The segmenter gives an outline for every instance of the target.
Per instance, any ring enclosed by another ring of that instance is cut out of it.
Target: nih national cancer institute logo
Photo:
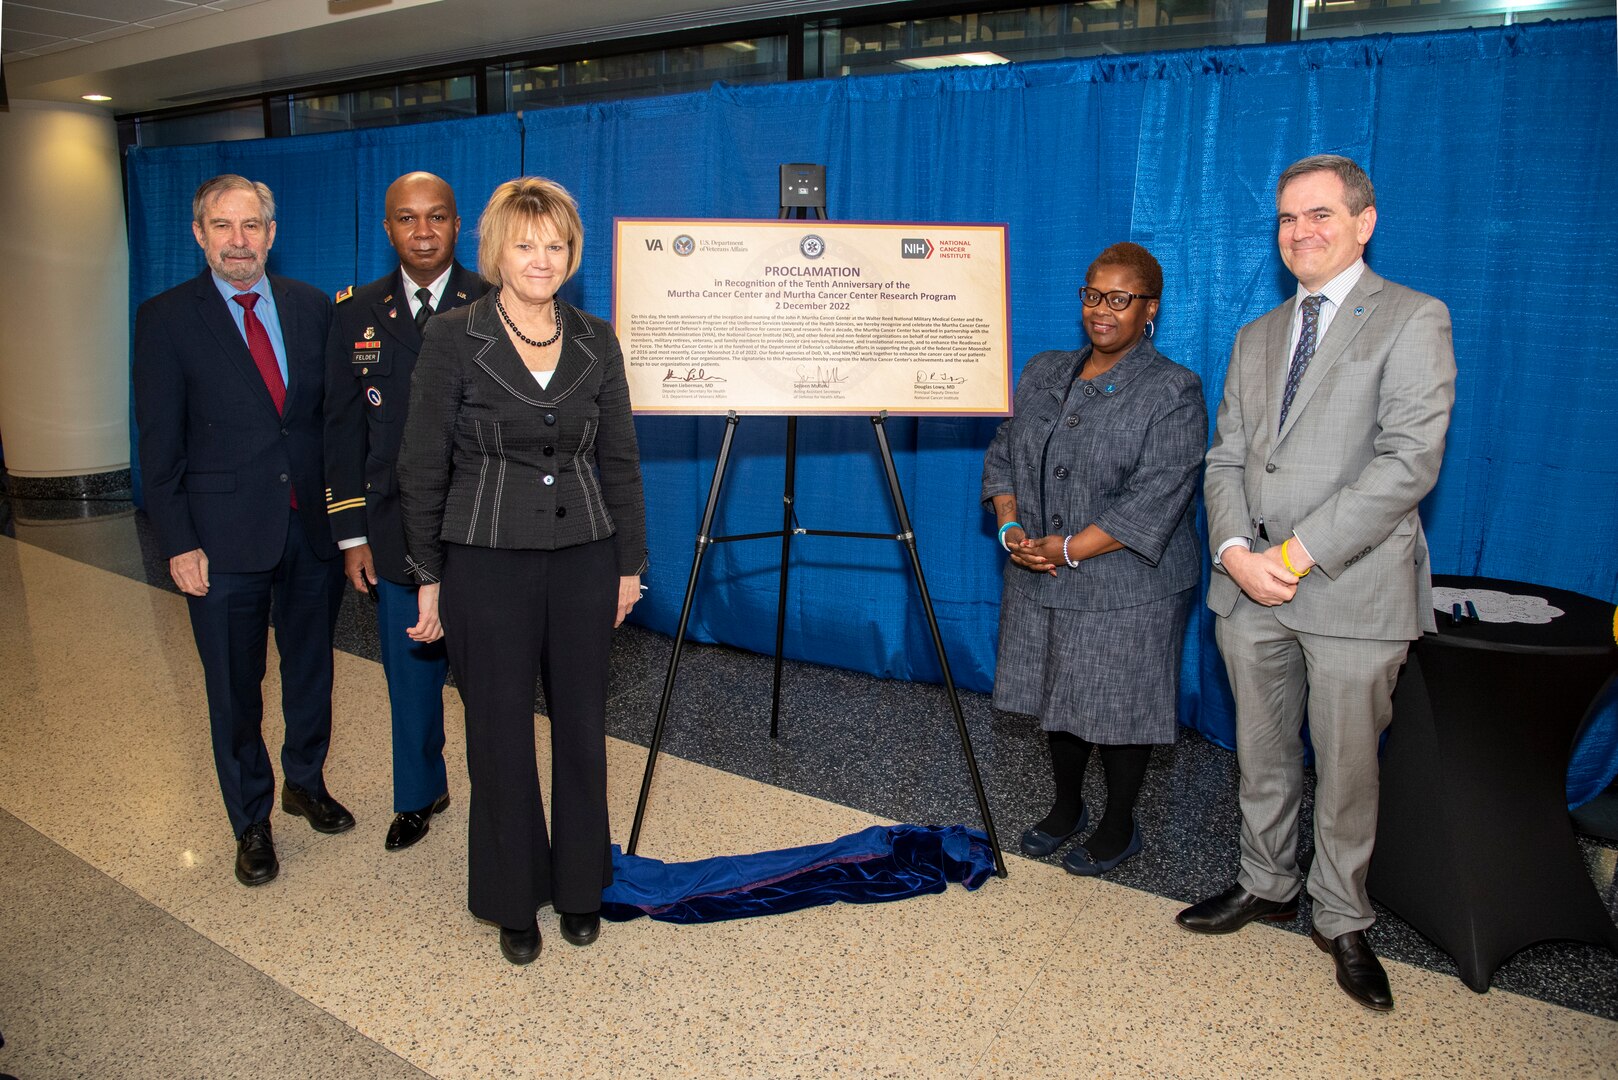
[[[933,253],[934,249],[930,240],[923,238],[902,238],[901,243],[901,257],[905,259],[928,259]]]

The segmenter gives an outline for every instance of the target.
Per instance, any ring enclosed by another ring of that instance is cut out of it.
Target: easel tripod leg
[[[772,693],[770,737],[775,739],[778,734],[784,639],[792,531],[794,523],[796,442],[796,416],[789,416],[786,421],[786,431],[782,537]]]
[[[631,855],[636,852],[656,763],[665,727],[702,563],[711,544],[712,525],[739,417],[733,412],[727,415],[726,426],[698,533],[694,555],[673,644],[631,832],[626,852]]]
[[[878,444],[903,543],[908,553],[958,731],[980,814],[993,854],[996,875],[1003,878],[1008,874],[1004,859],[949,664],[935,612],[926,583],[914,535],[885,430],[885,414],[871,418]]]

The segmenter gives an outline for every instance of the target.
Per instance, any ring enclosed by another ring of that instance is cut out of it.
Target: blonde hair
[[[517,237],[537,228],[541,221],[548,221],[569,248],[567,267],[564,282],[572,277],[579,267],[582,257],[583,226],[574,199],[559,183],[540,177],[521,177],[500,184],[493,192],[479,219],[478,228],[479,241],[478,262],[479,273],[489,284],[501,285],[499,265],[502,252]]]

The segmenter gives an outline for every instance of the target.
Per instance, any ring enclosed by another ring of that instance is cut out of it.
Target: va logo
[[[647,251],[661,251],[663,247],[661,239],[652,238],[644,240]]]
[[[901,257],[907,259],[928,259],[934,250],[929,240],[922,238],[902,238],[901,243]]]
[[[681,234],[674,239],[673,244],[673,250],[675,254],[683,257],[691,255],[695,249],[695,242],[693,238],[685,234]]]
[[[800,240],[800,252],[808,259],[818,259],[823,255],[826,247],[825,242],[822,238],[814,234],[807,234]]]

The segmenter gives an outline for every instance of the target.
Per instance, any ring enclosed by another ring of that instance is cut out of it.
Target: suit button
[[[1059,466],[1054,469],[1054,474],[1057,479],[1066,479],[1069,474],[1069,470],[1064,466]]]
[[[282,473],[279,477],[279,481],[283,483],[287,483],[289,481],[289,477],[287,473]]]
[[[361,375],[368,375],[369,371],[368,367],[362,367],[361,371]]]
[[[555,450],[553,445],[545,445],[543,448],[543,454],[548,457],[554,455]]]
[[[553,485],[555,481],[555,477],[550,474],[545,474],[542,479],[544,485],[549,486]]]
[[[289,432],[287,428],[282,428],[280,433],[284,436],[288,436]]]
[[[1264,470],[1268,473],[1274,473],[1278,471],[1278,466],[1273,463],[1267,463]]]
[[[366,482],[364,489],[368,491],[372,489],[372,485],[370,482]]]
[[[552,426],[556,423],[555,413],[547,413],[544,417],[544,423],[548,426]]]
[[[1053,529],[1061,529],[1063,525],[1063,520],[1060,515],[1052,515],[1051,520]]]
[[[558,506],[555,510],[555,517],[562,518],[566,516],[566,508],[562,506]]]
[[[1079,418],[1076,414],[1067,416],[1065,420],[1066,426],[1069,428],[1075,428],[1080,423]]]
[[[1083,389],[1084,396],[1088,397],[1092,397],[1096,395],[1097,391],[1093,385],[1086,384]]]

